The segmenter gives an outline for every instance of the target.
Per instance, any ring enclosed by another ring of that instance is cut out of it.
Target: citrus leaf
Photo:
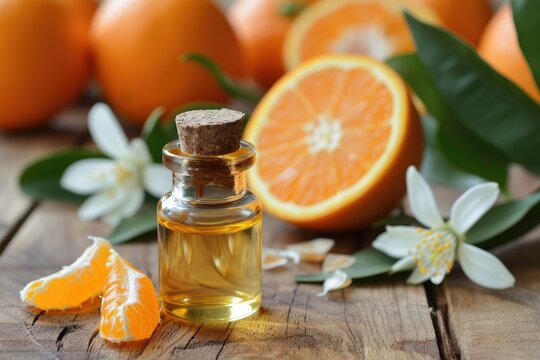
[[[161,118],[164,113],[164,108],[156,108],[149,116],[144,125],[142,131],[142,136],[148,147],[154,162],[162,162],[162,149],[166,144],[174,139],[166,130],[164,126],[161,122]]]
[[[137,214],[129,218],[125,219],[115,227],[109,237],[109,241],[113,244],[119,244],[153,233],[155,234],[157,226],[156,210],[155,206],[145,205]]]
[[[540,88],[540,43],[538,40],[538,36],[540,33],[540,1],[536,0],[511,0],[514,21],[518,36],[520,46],[526,58],[532,73],[536,81],[538,87]]]
[[[536,225],[540,222],[540,218],[537,213],[540,211],[540,192],[535,192],[526,198],[519,200],[510,201],[506,203],[495,206],[479,220],[467,234],[466,241],[471,244],[480,245],[485,242],[489,241],[493,244],[493,239],[501,237],[506,231],[513,231],[513,237],[504,236],[508,242],[514,239],[531,228],[526,227],[521,227],[519,234],[513,227],[521,223],[529,223],[529,218],[534,221],[532,225]]]
[[[377,228],[389,226],[403,225],[410,226],[416,226],[414,227],[422,226],[415,218],[404,214],[399,214],[394,216],[390,216],[379,220],[372,224],[372,227]]]
[[[461,188],[469,188],[483,182],[483,179],[462,170],[450,163],[437,146],[437,121],[429,116],[424,116],[422,121],[426,146],[425,147],[421,168],[422,175],[430,182],[446,186]],[[499,178],[504,184],[506,175],[506,171],[502,170]]]
[[[284,16],[287,17],[294,17],[299,14],[302,10],[304,10],[307,5],[307,4],[294,1],[288,1],[290,2],[285,2],[279,5],[279,13]]]
[[[256,104],[262,99],[262,95],[258,90],[244,86],[236,81],[231,77],[224,73],[217,63],[208,57],[198,53],[187,53],[180,58],[184,61],[193,61],[205,68],[213,76],[224,91],[234,98],[245,101],[252,104]]]
[[[81,149],[70,149],[57,152],[33,162],[24,169],[20,175],[19,182],[21,188],[25,194],[35,199],[49,199],[61,201],[76,202],[82,202],[86,197],[79,195],[70,192],[64,189],[60,185],[60,180],[64,172],[70,165],[79,160],[91,158],[103,158],[104,155],[96,151]]]
[[[428,110],[437,119],[438,124],[431,133],[426,133],[427,141],[436,146],[443,158],[452,166],[485,179],[497,182],[502,189],[506,189],[508,161],[496,148],[477,136],[464,126],[442,96],[433,80],[416,54],[407,54],[388,59],[387,63],[399,73],[423,102]],[[433,154],[428,153],[428,157]]]
[[[352,279],[357,279],[364,278],[387,273],[390,271],[392,266],[397,260],[386,255],[373,248],[369,248],[357,252],[353,255],[356,259],[355,264],[348,268],[342,270]],[[320,282],[325,280],[330,273],[323,272],[312,274],[298,275],[295,277],[295,281],[300,282]]]
[[[445,30],[420,22],[406,12],[407,20],[416,42],[418,54],[445,101],[450,107],[458,120],[469,130],[487,143],[498,149],[510,160],[521,164],[533,172],[540,174],[540,163],[537,158],[540,151],[540,106],[513,83],[495,71],[480,58],[474,49]]]

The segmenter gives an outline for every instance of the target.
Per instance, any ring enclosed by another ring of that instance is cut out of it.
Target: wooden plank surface
[[[446,308],[447,325],[455,350],[464,359],[536,359],[540,356],[540,229],[537,229],[518,242],[505,245],[496,250],[495,254],[509,269],[516,278],[516,286],[508,290],[494,291],[476,286],[466,279],[458,268],[437,295]],[[509,191],[516,197],[522,197],[540,187],[540,180],[517,168],[513,168]]]
[[[463,359],[537,359],[540,355],[540,232],[536,231],[528,240],[502,247],[496,254],[507,266],[516,278],[516,286],[510,289],[498,291],[493,291],[476,286],[467,280],[463,274],[454,274],[445,285],[443,293],[448,307],[448,325],[456,351],[460,353]]]
[[[88,314],[46,314],[33,311],[20,302],[17,292],[30,280],[45,275],[74,260],[88,243],[85,237],[90,234],[100,235],[108,230],[98,223],[83,223],[77,219],[73,206],[45,203],[36,209],[21,228],[0,259],[1,280],[0,285],[0,352],[13,357],[26,357],[96,358],[127,358],[138,355],[149,360],[160,356],[191,359],[267,357],[304,358],[364,358],[372,355],[381,358],[439,358],[436,338],[423,288],[407,286],[398,281],[354,286],[326,297],[315,296],[320,289],[319,285],[295,284],[292,278],[295,272],[315,269],[305,265],[300,269],[293,267],[265,273],[263,279],[263,307],[257,315],[242,321],[216,326],[197,326],[165,319],[150,340],[126,346],[112,345],[97,337],[96,329],[98,318],[97,310]],[[118,246],[119,252],[156,280],[158,259],[156,242],[151,241]],[[266,218],[264,233],[266,245],[311,238],[312,234],[303,232],[270,218]],[[356,234],[343,236],[337,248],[340,252],[350,252],[351,248],[361,246]]]
[[[5,210],[0,217],[0,248],[13,228],[30,209],[31,201],[23,195],[18,186],[18,175],[26,164],[42,154],[74,144],[85,131],[84,118],[82,114],[86,109],[82,108],[71,109],[59,115],[54,126],[43,130],[32,132],[4,134],[0,132],[0,203]]]
[[[279,358],[304,359],[308,358],[431,359],[443,356],[450,358],[455,353],[463,358],[501,358],[534,359],[540,352],[540,264],[537,259],[540,252],[540,233],[532,234],[524,241],[499,249],[497,253],[517,278],[517,287],[503,291],[491,291],[474,286],[458,271],[449,276],[443,287],[427,286],[428,293],[420,286],[407,286],[402,279],[356,282],[353,286],[325,297],[318,297],[319,285],[293,283],[295,273],[319,270],[317,266],[304,264],[266,272],[263,276],[263,307],[257,315],[241,321],[217,326],[196,325],[164,319],[150,340],[127,345],[111,345],[97,335],[98,303],[83,310],[60,313],[44,313],[22,305],[17,292],[29,281],[56,271],[62,266],[71,263],[88,244],[87,235],[105,235],[109,229],[99,222],[83,222],[76,218],[76,206],[42,202],[28,215],[30,201],[17,192],[16,174],[24,162],[59,146],[71,144],[84,133],[84,122],[79,119],[65,121],[60,130],[4,137],[0,137],[0,199],[7,210],[0,217],[5,234],[12,229],[17,230],[0,257],[0,359],[74,359],[179,358],[183,359],[248,358]],[[153,236],[147,240],[118,246],[117,250],[157,282],[158,250]],[[263,237],[265,246],[282,247],[289,243],[310,239],[320,234],[303,231],[266,216]],[[333,252],[350,253],[368,245],[375,233],[329,234],[339,240]],[[538,180],[518,172],[512,184],[512,193],[522,196],[539,185]],[[446,214],[460,191],[437,188],[441,206]],[[24,220],[20,227],[14,227],[20,219]]]

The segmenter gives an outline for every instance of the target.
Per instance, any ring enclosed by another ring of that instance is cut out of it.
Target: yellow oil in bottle
[[[261,229],[262,214],[239,222],[225,225],[201,225],[193,226],[174,222],[158,216],[160,247],[160,291],[163,309],[168,315],[197,323],[212,323],[238,320],[256,312],[261,304]]]

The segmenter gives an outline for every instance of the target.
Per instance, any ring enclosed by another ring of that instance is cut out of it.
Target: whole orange
[[[228,15],[230,21],[241,43],[245,58],[248,73],[263,87],[270,87],[285,71],[282,53],[286,35],[294,19],[296,13],[286,15],[286,6],[296,6],[301,8],[314,0],[236,0],[230,9]]]
[[[77,29],[77,20],[69,8],[58,0],[0,0],[0,130],[18,130],[38,126],[48,121],[52,115],[76,98],[84,86],[89,72],[89,49],[84,38]]]
[[[89,41],[89,31],[92,19],[94,14],[97,9],[97,0],[58,0],[69,8],[77,20],[77,25],[78,31],[81,37],[85,38],[85,41]]]
[[[491,18],[492,12],[491,6],[489,0],[407,0],[413,3],[425,5],[431,8],[439,17],[447,27],[474,45],[477,45],[484,28]]]
[[[190,52],[201,53],[215,60],[227,73],[237,76],[242,75],[243,59],[239,44],[223,13],[209,0],[109,0],[100,6],[94,18],[91,31],[98,79],[106,98],[119,113],[135,123],[142,125],[149,114],[158,106],[162,106],[169,111],[178,106],[191,101],[224,101],[227,97],[210,74],[197,64],[182,62],[180,59],[183,54]]]
[[[514,82],[539,103],[540,101],[540,93],[529,67],[519,45],[510,6],[505,5],[498,11],[488,25],[481,39],[478,50],[481,56],[493,67],[499,72]]]

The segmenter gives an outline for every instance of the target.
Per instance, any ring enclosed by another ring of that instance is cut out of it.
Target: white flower
[[[101,218],[113,226],[118,224],[122,219],[130,217],[137,213],[143,204],[145,196],[145,189],[153,196],[160,197],[171,189],[171,176],[169,171],[160,164],[153,164],[150,153],[144,140],[136,138],[129,142],[118,121],[108,106],[99,102],[90,109],[88,124],[90,133],[98,148],[106,155],[113,159],[97,158],[79,160],[68,167],[63,174],[60,183],[62,187],[76,194],[87,195],[93,194],[80,207],[78,213],[79,217],[84,220],[92,220]]]
[[[391,267],[393,272],[415,268],[407,281],[413,284],[417,284],[430,279],[433,284],[440,284],[453,267],[454,261],[458,260],[467,277],[476,284],[486,287],[496,289],[508,288],[514,285],[515,279],[502,262],[490,253],[470,244],[466,243],[466,233],[494,204],[500,192],[497,183],[486,183],[475,186],[464,193],[453,205],[449,221],[445,223],[441,215],[430,187],[415,168],[411,166],[407,172],[407,185],[408,197],[411,209],[416,219],[427,228],[418,228],[406,226],[388,226],[385,233],[381,234],[373,243],[373,247],[393,257],[402,258]]]

